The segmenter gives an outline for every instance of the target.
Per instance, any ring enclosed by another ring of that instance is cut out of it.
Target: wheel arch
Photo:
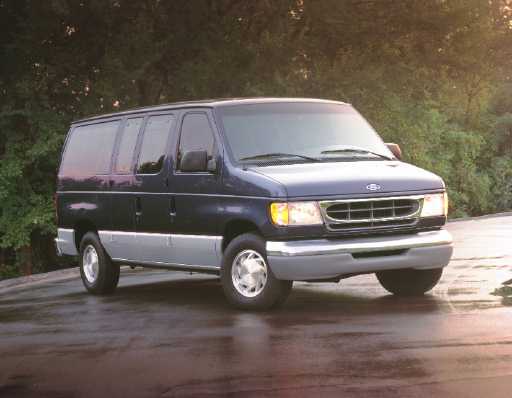
[[[80,243],[84,235],[89,232],[93,232],[97,234],[98,230],[95,224],[91,220],[87,219],[80,219],[75,223],[74,228],[74,233],[75,245],[78,253],[80,249]]]
[[[253,221],[246,219],[233,219],[226,223],[223,232],[222,248],[222,252],[224,252],[226,248],[233,239],[242,234],[247,233],[253,232],[257,234],[261,235],[261,232],[257,225]]]

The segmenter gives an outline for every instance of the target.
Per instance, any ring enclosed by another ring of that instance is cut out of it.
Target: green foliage
[[[21,275],[19,267],[15,264],[11,265],[7,264],[0,264],[0,280],[16,277],[20,276]]]
[[[503,155],[512,153],[512,113],[504,113],[496,119],[494,134],[494,141],[497,148],[498,154]]]
[[[25,111],[21,112],[13,112],[5,111],[0,113],[0,129],[5,147],[0,166],[0,247],[11,247],[18,248],[30,244],[31,235],[35,230],[39,233],[51,233],[55,232],[54,219],[54,212],[52,200],[54,191],[55,172],[63,139],[64,125],[51,113]]]
[[[283,0],[277,1],[211,0],[99,0],[34,2],[27,0],[0,0],[0,197],[0,247],[41,250],[37,243],[55,231],[52,199],[60,150],[70,121],[84,115],[170,101],[218,97],[261,96],[297,96],[331,98],[353,103],[371,122],[386,140],[401,144],[406,160],[443,176],[451,199],[451,216],[475,215],[512,208],[512,59],[511,5],[509,0],[464,0],[442,1],[406,0]],[[33,258],[42,259],[50,263],[50,256],[33,252]]]
[[[492,211],[499,211],[497,212],[506,211],[512,209],[512,159],[510,155],[504,156],[493,159],[491,166],[489,169],[489,178],[491,182],[491,195],[494,200]]]
[[[512,113],[512,83],[507,83],[500,86],[496,91],[493,97],[490,101],[489,107],[491,112],[496,115],[500,116]]]

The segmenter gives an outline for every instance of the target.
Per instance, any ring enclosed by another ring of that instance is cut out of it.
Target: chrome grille
[[[328,201],[320,202],[320,207],[326,224],[329,229],[338,231],[356,229],[367,229],[407,227],[415,224],[418,220],[421,209],[423,197],[418,196],[410,197],[377,198]]]

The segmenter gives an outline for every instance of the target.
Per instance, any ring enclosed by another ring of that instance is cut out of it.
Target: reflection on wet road
[[[242,395],[246,397],[279,396],[416,397],[510,397],[512,393],[512,309],[505,298],[489,294],[512,276],[512,216],[452,223],[449,227],[456,239],[455,257],[435,291],[423,298],[401,299],[387,295],[372,275],[356,277],[337,284],[297,284],[284,308],[268,313],[244,313],[230,309],[225,303],[219,283],[215,277],[155,271],[124,271],[118,292],[112,297],[95,297],[86,294],[79,280],[48,282],[0,293],[0,397],[87,397],[104,396],[173,397]]]

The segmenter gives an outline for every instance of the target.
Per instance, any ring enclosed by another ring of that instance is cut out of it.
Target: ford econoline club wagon
[[[374,273],[383,287],[395,295],[422,295],[436,285],[452,254],[452,238],[443,228],[447,214],[447,196],[442,178],[400,160],[400,147],[385,143],[352,105],[334,101],[307,99],[258,98],[188,102],[150,107],[83,119],[72,123],[62,155],[56,198],[58,225],[57,247],[59,254],[78,256],[81,276],[86,289],[93,294],[106,294],[114,291],[119,281],[120,264],[218,274],[227,300],[236,307],[247,309],[266,309],[284,302],[295,281],[336,281],[356,275]]]

